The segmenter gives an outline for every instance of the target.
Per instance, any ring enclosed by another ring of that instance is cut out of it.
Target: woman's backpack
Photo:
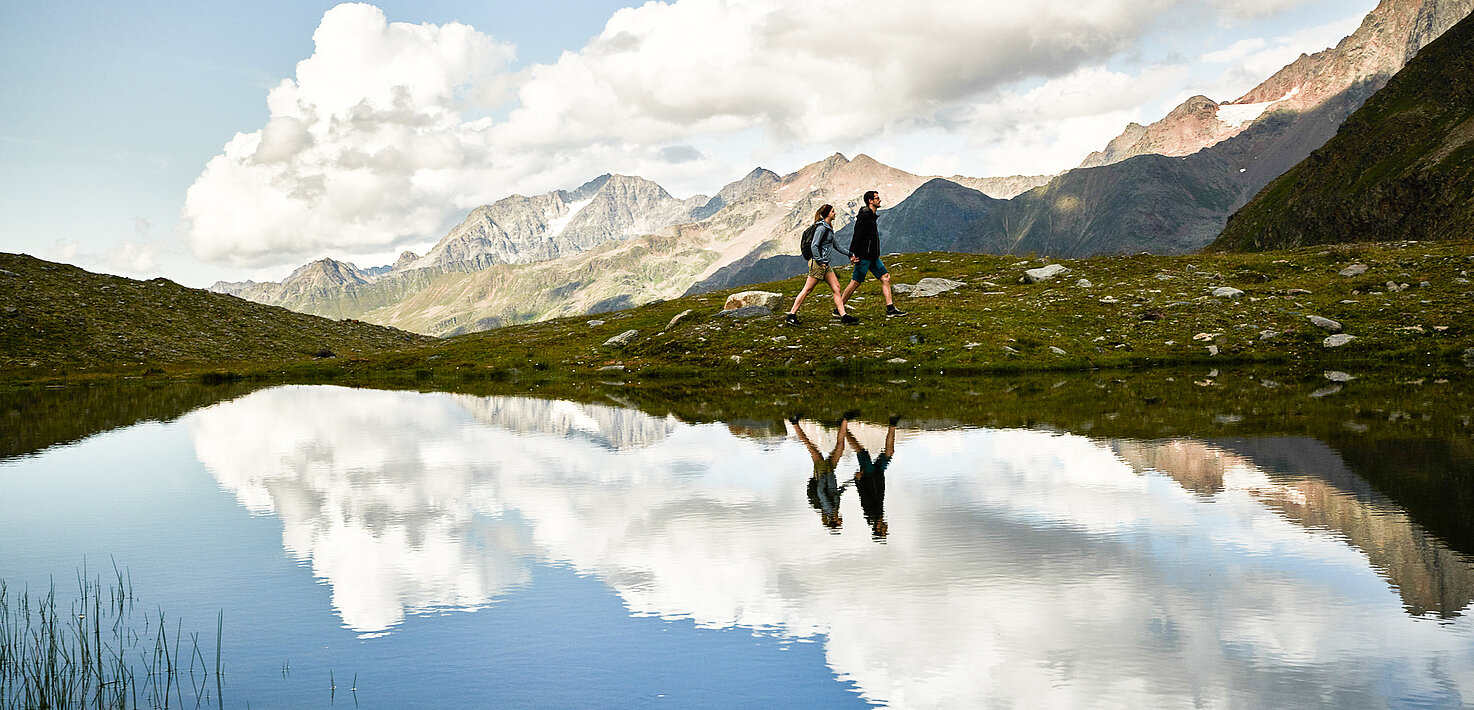
[[[813,249],[811,243],[815,233],[820,222],[816,221],[803,231],[801,238],[801,254],[806,261],[813,259]]]

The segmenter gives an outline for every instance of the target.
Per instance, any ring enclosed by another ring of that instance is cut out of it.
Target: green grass
[[[12,354],[0,375],[14,383],[67,381],[99,372],[162,379],[286,381],[519,381],[530,387],[555,382],[622,380],[718,382],[751,378],[820,375],[828,378],[1149,368],[1189,365],[1271,364],[1314,371],[1352,367],[1461,367],[1474,342],[1474,287],[1467,283],[1474,264],[1474,242],[1360,244],[1244,254],[1134,255],[1058,261],[1072,271],[1045,284],[1020,283],[1024,271],[1050,262],[1045,259],[947,253],[906,254],[887,257],[896,284],[935,276],[964,282],[965,287],[930,298],[897,297],[909,317],[885,319],[878,283],[866,283],[850,306],[863,322],[847,327],[830,320],[827,294],[815,291],[801,312],[801,327],[784,327],[781,316],[803,282],[798,278],[655,303],[619,312],[563,318],[438,340],[405,341],[404,333],[349,323],[382,338],[378,349],[333,348],[325,333],[298,327],[292,344],[255,359],[210,358],[208,352],[223,353],[213,332],[149,331],[138,338],[166,339],[198,355],[181,361],[111,360],[81,349],[68,361],[64,345],[79,337],[63,328],[19,347],[50,350],[49,367],[26,367],[26,353]],[[781,293],[785,300],[773,315],[737,320],[718,316],[728,293],[752,289]],[[1330,333],[1310,323],[1310,314],[1338,320],[1356,340],[1338,349],[1322,345]],[[639,335],[625,348],[605,347],[604,341],[630,329]],[[1337,272],[1356,262],[1371,267],[1363,277],[1343,278]],[[1224,285],[1244,291],[1238,298],[1215,298],[1211,292]],[[312,356],[324,347],[335,350],[333,358]],[[670,329],[671,318],[689,309],[691,313]],[[324,328],[345,325],[314,318]]]

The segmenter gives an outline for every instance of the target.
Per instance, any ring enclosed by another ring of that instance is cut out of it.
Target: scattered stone
[[[1405,290],[1409,287],[1406,283],[1400,284],[1392,281],[1388,281],[1385,285],[1386,289],[1390,292],[1400,292]]]
[[[599,326],[605,324],[606,321],[602,320],[591,320],[587,322],[587,326],[594,327]]]
[[[1328,348],[1344,346],[1354,340],[1355,336],[1347,334],[1337,334],[1327,337],[1323,342],[1323,346]]]
[[[1118,303],[1118,299],[1112,296],[1107,296],[1098,300],[1100,303],[1108,305]]]
[[[674,327],[683,319],[690,315],[694,311],[691,309],[687,309],[676,315],[671,319],[665,329],[665,330],[669,330]]]
[[[745,291],[728,296],[722,310],[735,310],[756,305],[774,309],[781,305],[783,298],[781,294],[763,291]]]
[[[1307,317],[1311,323],[1319,327],[1334,333],[1339,333],[1343,328],[1342,324],[1333,320],[1319,316],[1312,315]]]
[[[1420,288],[1428,288],[1432,286],[1431,282],[1426,281],[1422,281],[1419,285]]]
[[[1261,387],[1268,389],[1276,388],[1281,385],[1275,381],[1266,379],[1262,379],[1259,383]]]
[[[728,358],[735,364],[740,364],[742,361],[742,357],[738,355],[732,355]]]
[[[766,305],[750,305],[739,308],[721,311],[716,315],[738,319],[771,315],[774,311]]]
[[[1024,272],[1023,282],[1032,284],[1050,280],[1057,276],[1072,271],[1068,268],[1059,264],[1051,264],[1047,266],[1028,270]]]
[[[1464,351],[1463,356],[1463,361],[1466,367],[1474,368],[1474,348],[1469,348]]]
[[[1320,398],[1332,395],[1340,392],[1344,387],[1340,384],[1333,384],[1312,392],[1309,396],[1312,398]]]
[[[598,372],[623,372],[626,370],[626,366],[622,365],[609,365],[598,368]]]
[[[929,277],[921,279],[910,292],[910,297],[929,297],[967,285],[963,282],[940,278]]]
[[[1359,422],[1347,421],[1342,424],[1347,429],[1359,433],[1365,433],[1369,430],[1369,426]]]
[[[1310,295],[1314,293],[1310,290],[1299,288],[1292,288],[1285,291],[1286,295]]]
[[[1194,335],[1192,340],[1203,341],[1210,341],[1222,335],[1218,333],[1213,333],[1201,332]]]
[[[925,340],[924,336],[915,335],[911,335],[908,340],[910,344],[914,345],[918,345],[926,341]]]
[[[1244,291],[1231,287],[1224,286],[1216,289],[1212,292],[1212,296],[1220,298],[1236,298],[1243,295]]]
[[[1173,280],[1177,277],[1166,273],[1159,273],[1155,275],[1156,280],[1165,281]]]
[[[1355,377],[1347,373],[1339,371],[1326,371],[1322,374],[1326,379],[1333,382],[1344,383],[1356,379]]]
[[[1471,348],[1466,354],[1466,363],[1474,362],[1474,348]],[[1015,355],[1019,354],[1019,351],[1009,346],[1003,346],[1003,350],[1010,355]],[[1474,364],[1469,366],[1474,367]]]
[[[1259,334],[1261,341],[1273,339],[1281,334],[1279,332],[1272,330],[1261,330]]]
[[[1162,311],[1155,309],[1142,313],[1139,317],[1140,320],[1150,322],[1157,321],[1165,318],[1165,314]]]
[[[895,294],[905,294],[909,293],[913,290],[913,286],[901,283],[892,284],[892,292]]]
[[[1049,349],[1053,353],[1057,355],[1066,355],[1067,353],[1062,349],[1052,345]]]
[[[1233,424],[1241,422],[1243,419],[1242,415],[1234,414],[1221,414],[1215,416],[1214,419],[1215,423],[1220,424]]]
[[[1215,356],[1219,354],[1219,347],[1216,345],[1211,345],[1206,348],[1210,356]]]
[[[1093,287],[1093,283],[1086,279],[1082,278],[1076,282],[1076,286],[1080,288],[1089,288]]]
[[[891,364],[904,364],[908,362],[906,359],[898,357],[886,361]]]
[[[1347,267],[1339,272],[1339,275],[1348,278],[1362,275],[1366,273],[1369,267],[1365,264],[1358,263]]]
[[[1397,328],[1396,330],[1410,332],[1408,333],[1424,334],[1425,330],[1419,325],[1413,325],[1411,326],[1405,326]]]
[[[604,346],[611,348],[619,349],[624,347],[631,343],[638,335],[638,331],[631,329],[612,337],[605,341]]]

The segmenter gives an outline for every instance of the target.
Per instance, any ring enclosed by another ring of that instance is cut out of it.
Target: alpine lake
[[[130,681],[125,707],[298,708],[846,708],[1456,708],[1474,705],[1474,374],[1332,373],[1200,368],[1177,371],[1050,373],[959,379],[907,378],[864,384],[819,378],[703,388],[611,382],[552,392],[470,387],[141,383],[12,391],[0,396],[2,641],[19,644],[47,602],[64,630],[79,628]],[[0,708],[27,706],[13,647],[0,657]]]

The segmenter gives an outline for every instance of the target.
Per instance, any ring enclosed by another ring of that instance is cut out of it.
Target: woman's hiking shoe
[[[857,317],[847,314],[840,317],[840,322],[847,325],[860,323]]]
[[[798,326],[799,322],[798,318],[796,314],[791,312],[785,314],[784,323],[787,325]]]
[[[838,309],[831,309],[831,316],[836,319],[842,318],[840,313],[839,313]]]
[[[887,306],[886,313],[886,317],[899,317],[908,315],[908,313],[898,308],[892,304]]]

